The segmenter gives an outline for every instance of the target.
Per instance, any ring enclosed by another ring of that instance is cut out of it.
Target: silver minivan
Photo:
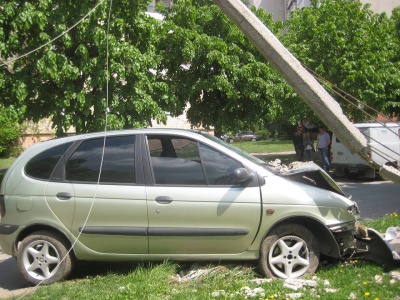
[[[359,214],[356,203],[348,199],[332,179],[315,164],[308,163],[287,168],[277,165],[271,165],[236,148],[205,132],[186,130],[162,129],[138,129],[95,133],[55,139],[35,144],[18,157],[5,175],[0,187],[0,245],[3,252],[15,256],[21,273],[32,284],[48,284],[67,278],[75,263],[82,261],[186,260],[259,260],[261,273],[269,277],[294,278],[317,271],[321,256],[336,260],[368,252],[367,239],[357,233],[356,224]]]

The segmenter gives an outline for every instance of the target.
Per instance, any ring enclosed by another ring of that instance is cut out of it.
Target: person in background
[[[326,131],[326,130],[325,126],[320,126],[319,129],[319,133],[317,137],[317,151],[321,161],[322,167],[322,169],[326,171],[327,172],[329,172],[329,164],[328,151],[331,140],[329,135]]]
[[[305,133],[304,140],[304,152],[306,161],[313,161],[314,154],[315,150],[314,146],[314,142],[311,136],[311,132],[307,130]]]
[[[293,135],[293,144],[295,149],[296,155],[296,160],[299,161],[303,161],[304,150],[303,139],[303,128],[300,126],[299,125],[296,129],[296,131]]]

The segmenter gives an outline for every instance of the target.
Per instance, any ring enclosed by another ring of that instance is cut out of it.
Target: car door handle
[[[160,204],[168,204],[172,202],[173,201],[172,198],[171,198],[167,196],[160,196],[156,197],[155,201]]]
[[[72,195],[66,192],[59,192],[61,193],[57,193],[56,196],[58,198],[61,200],[67,200],[71,198],[72,196]]]

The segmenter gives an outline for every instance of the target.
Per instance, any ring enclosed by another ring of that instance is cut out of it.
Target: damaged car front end
[[[354,217],[353,221],[336,224],[327,226],[334,238],[338,246],[340,260],[355,259],[365,259],[376,263],[388,268],[396,268],[400,266],[400,256],[382,234],[373,229],[368,228],[360,223],[360,211],[356,202],[351,200],[351,195],[348,199],[344,192],[330,176],[316,164],[311,162],[294,162],[288,166],[282,165],[278,159],[277,161],[268,163],[276,169],[278,175],[289,180],[329,191],[346,198],[348,201],[347,212]]]

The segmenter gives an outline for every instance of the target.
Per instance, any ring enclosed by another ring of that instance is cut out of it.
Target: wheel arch
[[[34,224],[27,227],[26,227],[19,233],[14,245],[13,250],[13,256],[16,256],[18,245],[20,242],[30,235],[36,232],[43,231],[47,232],[52,233],[59,236],[63,239],[63,241],[68,248],[69,249],[72,245],[69,239],[66,234],[62,231],[58,229],[51,226],[40,224]],[[75,259],[75,254],[73,248],[71,252],[71,253]]]
[[[340,250],[335,238],[332,233],[324,224],[317,220],[313,218],[301,216],[294,216],[281,220],[273,225],[265,234],[263,239],[265,239],[272,230],[278,226],[288,224],[296,224],[301,225],[310,231],[315,237],[318,243],[319,251],[321,255],[327,256],[336,259],[340,259]]]

